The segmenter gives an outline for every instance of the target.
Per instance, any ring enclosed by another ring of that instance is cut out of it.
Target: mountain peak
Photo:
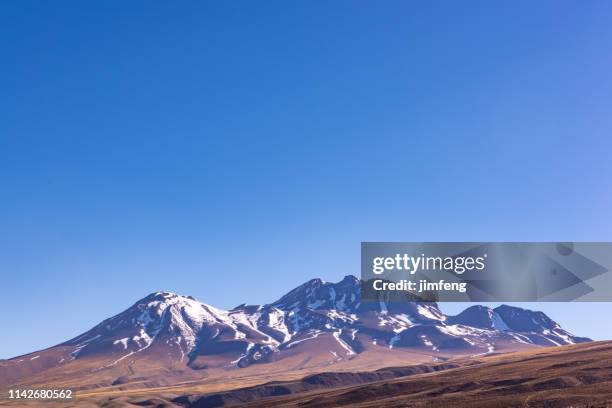
[[[561,327],[555,322],[544,313],[540,311],[535,311],[524,309],[519,307],[506,305],[505,304],[495,308],[494,310],[506,323],[510,328],[514,330],[534,332],[545,332],[553,330]]]
[[[360,302],[360,289],[359,280],[355,277],[351,275],[346,275],[340,282],[334,283],[326,282],[319,278],[313,279],[297,287],[275,302],[272,305],[282,310],[290,310],[307,308],[314,310],[319,310],[323,309],[328,310],[354,311]]]
[[[449,317],[449,323],[458,324],[480,328],[504,331],[508,329],[507,325],[495,310],[489,307],[482,305],[475,305],[469,307],[457,315]]]
[[[153,292],[141,299],[135,303],[143,303],[149,301],[163,301],[175,299],[180,298],[191,299],[189,300],[198,301],[192,296],[181,295],[174,292],[168,291],[156,291],[158,292]]]

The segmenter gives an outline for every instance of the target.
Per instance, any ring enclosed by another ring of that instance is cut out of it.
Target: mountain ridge
[[[226,311],[199,301],[193,297],[166,291],[158,291],[145,296],[123,311],[101,322],[80,335],[50,348],[0,362],[0,385],[13,384],[49,371],[62,378],[78,368],[85,378],[94,377],[102,384],[118,382],[125,384],[139,378],[137,367],[146,367],[146,375],[157,376],[161,370],[171,370],[179,378],[189,378],[253,366],[284,370],[290,367],[297,369],[320,369],[332,365],[364,360],[370,355],[380,359],[411,358],[415,361],[444,361],[457,356],[477,356],[536,347],[556,346],[585,342],[591,339],[572,335],[544,313],[503,305],[493,309],[480,305],[472,306],[455,316],[445,315],[434,302],[361,302],[360,280],[351,274],[334,283],[312,278],[271,303],[260,305],[242,304]]]

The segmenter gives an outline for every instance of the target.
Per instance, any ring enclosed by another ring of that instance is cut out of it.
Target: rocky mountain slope
[[[361,302],[359,280],[352,275],[335,284],[313,279],[294,289],[275,302],[265,305],[241,305],[231,310],[221,310],[188,297],[168,292],[153,293],[140,300],[126,310],[104,321],[76,338],[42,351],[0,362],[0,385],[5,386],[35,379],[41,373],[55,381],[76,376],[84,378],[95,372],[95,380],[82,380],[81,387],[124,384],[145,380],[154,373],[165,372],[166,383],[205,376],[217,370],[238,370],[253,366],[270,367],[278,364],[293,368],[321,367],[359,358],[370,353],[396,360],[398,351],[410,351],[429,361],[442,361],[455,356],[479,356],[498,352],[546,346],[555,346],[586,342],[590,339],[571,335],[543,313],[503,305],[494,309],[482,306],[472,306],[456,316],[446,316],[435,303],[406,303]]]

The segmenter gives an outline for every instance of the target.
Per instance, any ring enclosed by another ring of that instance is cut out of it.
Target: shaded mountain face
[[[544,346],[572,344],[591,341],[587,338],[577,337],[568,332],[542,312],[528,310],[507,305],[503,305],[493,309],[479,305],[468,308],[458,315],[449,317],[447,323],[474,327],[501,332],[510,336],[519,337],[526,342]]]
[[[360,283],[358,279],[352,275],[348,275],[341,281],[337,283],[329,283],[325,282],[320,279],[313,279],[298,287],[288,293],[271,305],[283,310],[292,310],[300,308],[321,309],[332,309],[344,312],[355,312],[360,305]]]
[[[165,292],[154,293],[140,300],[123,312],[106,320],[79,336],[52,348],[0,363],[0,385],[13,383],[22,377],[53,368],[58,369],[80,361],[96,361],[95,371],[131,365],[148,359],[164,367],[179,367],[185,370],[238,369],[258,364],[274,363],[297,358],[316,364],[331,364],[355,358],[372,351],[383,351],[390,356],[400,350],[409,350],[434,360],[456,355],[481,355],[500,351],[542,346],[554,346],[589,341],[585,338],[573,336],[543,313],[503,305],[494,309],[482,306],[472,306],[456,316],[445,316],[435,303],[406,302],[402,303],[374,302],[361,302],[359,280],[351,275],[336,283],[328,283],[316,278],[307,282],[268,305],[240,305],[228,312],[200,302],[191,297]]]

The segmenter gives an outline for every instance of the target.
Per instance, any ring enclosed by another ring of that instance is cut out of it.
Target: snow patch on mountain
[[[502,331],[509,331],[510,329],[504,321],[499,315],[499,314],[494,311],[491,310],[491,313],[492,325],[495,330]]]

